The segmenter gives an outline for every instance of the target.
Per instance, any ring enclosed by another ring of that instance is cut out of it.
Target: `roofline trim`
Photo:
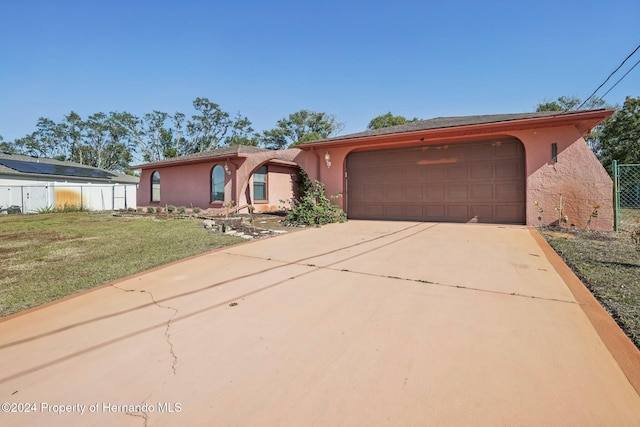
[[[383,144],[391,139],[407,141],[445,138],[450,137],[455,137],[462,132],[470,136],[486,135],[515,130],[549,127],[557,127],[565,125],[575,125],[579,122],[593,122],[587,131],[608,118],[616,111],[612,109],[604,109],[585,112],[569,113],[541,117],[507,120],[496,122],[455,126],[420,130],[416,130],[378,135],[368,135],[356,137],[334,138],[329,140],[309,142],[298,146],[301,150],[308,151],[330,147],[338,147],[360,142]]]

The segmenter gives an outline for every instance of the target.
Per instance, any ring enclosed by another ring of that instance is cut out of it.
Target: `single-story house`
[[[65,206],[93,210],[111,210],[136,208],[136,192],[139,178],[71,162],[45,158],[34,157],[0,152],[0,210],[5,213],[9,207],[20,207],[20,212],[30,213],[45,209]]]
[[[165,206],[170,205],[206,209],[219,213],[232,211],[247,212],[249,206],[253,206],[256,212],[277,211],[290,206],[289,202],[297,193],[297,185],[299,174],[299,167],[293,160],[300,150],[269,150],[251,146],[236,145],[135,166],[132,169],[141,169],[141,177],[137,200],[138,206]]]
[[[294,196],[297,167],[304,170],[312,180],[321,180],[328,195],[341,195],[334,201],[354,219],[441,221],[541,225],[557,223],[571,227],[610,230],[613,222],[612,181],[584,140],[594,127],[612,115],[614,111],[605,109],[575,112],[547,112],[435,118],[303,144],[293,149],[273,151],[252,147],[232,147],[138,166],[142,171],[137,205],[167,204],[221,208],[232,199],[240,209],[263,202],[267,210],[278,208],[278,202]]]

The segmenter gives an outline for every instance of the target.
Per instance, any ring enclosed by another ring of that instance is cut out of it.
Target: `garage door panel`
[[[472,205],[470,208],[470,218],[476,222],[484,223],[488,222],[492,222],[494,217],[494,205]]]
[[[418,184],[406,184],[402,189],[403,194],[402,195],[403,199],[408,201],[419,202],[423,201],[423,189],[422,185]]]
[[[361,186],[350,185],[348,195],[349,193],[349,197],[350,201],[354,203],[353,206],[357,206],[355,205],[366,201],[365,192],[365,188]]]
[[[491,159],[491,158],[495,157],[495,152],[494,147],[492,143],[480,143],[478,144],[474,144],[469,146],[467,151],[468,151],[467,157],[470,159],[476,159],[481,158],[479,159],[487,158]]]
[[[369,187],[369,186],[365,188],[365,200],[368,202],[381,202],[384,200],[383,197],[383,192],[382,188],[378,187]]]
[[[517,180],[523,173],[523,167],[515,162],[498,162],[495,167],[495,173],[496,179],[505,180]]]
[[[366,205],[365,209],[366,215],[367,217],[378,218],[384,218],[384,205],[380,204],[374,204],[372,205]]]
[[[426,220],[439,221],[443,221],[446,217],[446,205],[442,204],[429,204],[424,207],[424,211]]]
[[[499,205],[495,207],[495,222],[499,223],[504,222],[510,222],[512,218],[522,216],[524,216],[524,207],[520,204],[515,204],[511,205]]]
[[[468,176],[469,168],[467,164],[459,162],[451,163],[446,169],[446,179],[449,181],[465,181],[469,178]]]
[[[388,218],[399,219],[403,218],[404,217],[403,212],[403,206],[398,204],[394,204],[396,205],[385,205],[384,208],[384,217]]]
[[[383,182],[383,174],[381,173],[379,168],[372,168],[367,170],[366,170],[364,175],[366,178],[364,185],[381,185]]]
[[[447,171],[445,165],[439,164],[435,164],[427,166],[425,164],[424,174],[426,182],[439,182],[446,181],[447,175]]]
[[[424,173],[423,175],[424,168],[418,167],[413,167],[409,168],[402,168],[402,181],[405,183],[409,183],[414,182],[418,183],[424,181]]]
[[[494,186],[491,184],[471,184],[470,187],[470,199],[473,201],[492,201],[494,198]]]
[[[508,182],[506,183],[498,183],[495,185],[496,195],[496,199],[499,200],[514,202],[523,201],[524,199],[524,194],[520,187],[513,183]]]
[[[402,188],[399,186],[385,185],[383,188],[383,196],[382,200],[386,203],[395,202],[403,202],[403,195]]]
[[[450,185],[446,187],[446,194],[447,200],[452,201],[465,201],[469,199],[469,185]]]
[[[347,157],[347,210],[350,218],[400,219],[467,222],[472,221],[491,223],[525,223],[525,187],[524,148],[517,139],[505,138],[498,140],[426,146],[413,148],[353,153]]]
[[[424,195],[426,201],[444,201],[446,193],[446,187],[443,183],[438,185],[424,185]]]
[[[465,205],[448,205],[446,211],[446,216],[450,221],[466,222],[470,218],[469,211],[469,206]]]
[[[404,217],[408,219],[423,218],[425,215],[423,211],[423,206],[421,205],[405,205],[404,216]]]
[[[495,144],[496,150],[495,157],[500,158],[518,158],[523,157],[524,152],[522,144],[518,141],[514,140],[508,141],[496,141]]]
[[[390,168],[383,170],[379,172],[382,178],[383,183],[386,184],[390,183],[395,184],[401,183],[407,181],[403,181],[403,167],[390,167]]]
[[[481,161],[477,162],[469,163],[469,178],[472,180],[489,180],[494,177],[494,173],[495,165],[493,161]]]

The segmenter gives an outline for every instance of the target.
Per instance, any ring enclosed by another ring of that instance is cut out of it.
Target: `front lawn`
[[[107,282],[220,247],[240,242],[244,239],[206,231],[198,219],[168,219],[115,217],[108,213],[77,212],[24,215],[0,215],[0,316],[4,316],[66,296]]]

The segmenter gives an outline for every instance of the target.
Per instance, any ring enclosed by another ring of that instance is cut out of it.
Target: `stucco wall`
[[[273,164],[268,164],[267,188],[269,200],[265,202],[263,201],[255,201],[253,190],[253,176],[249,179],[249,183],[248,187],[251,203],[254,207],[256,212],[268,212],[279,211],[284,207],[289,209],[290,205],[289,200],[293,197],[297,196],[297,187],[298,173],[296,168]],[[247,211],[244,208],[241,212]],[[280,203],[281,200],[286,203]],[[244,201],[246,204],[246,197]]]
[[[273,153],[267,156],[258,153],[250,158],[236,158],[215,162],[195,163],[160,167],[142,170],[137,198],[138,206],[158,206],[172,205],[216,210],[223,209],[223,202],[210,202],[211,182],[211,172],[215,165],[227,166],[230,173],[225,175],[225,201],[234,201],[236,207],[243,207],[252,203],[253,197],[252,193],[253,189],[251,178],[254,171],[267,161],[274,157]],[[279,200],[290,199],[292,195],[292,187],[295,183],[297,174],[297,167],[283,165],[269,164],[268,189],[269,201],[253,204],[258,212],[278,210],[280,206]],[[151,175],[157,170],[160,174],[160,202],[151,202]],[[248,212],[245,207],[239,212]]]
[[[236,165],[230,162],[208,162],[142,170],[137,196],[138,206],[158,205],[163,206],[167,205],[184,206],[188,208],[197,207],[204,209],[215,207],[220,208],[222,203],[211,203],[211,171],[216,164],[227,164],[233,175]],[[151,202],[151,174],[157,170],[160,174],[160,202]],[[225,200],[231,200],[234,188],[230,175],[225,174]]]
[[[552,128],[511,133],[523,142],[526,152],[527,182],[527,225],[547,225],[557,223],[567,227],[586,228],[609,231],[613,229],[613,185],[611,179],[575,127],[568,126],[560,128]],[[551,143],[556,143],[558,147],[557,163],[553,163],[551,157]]]

